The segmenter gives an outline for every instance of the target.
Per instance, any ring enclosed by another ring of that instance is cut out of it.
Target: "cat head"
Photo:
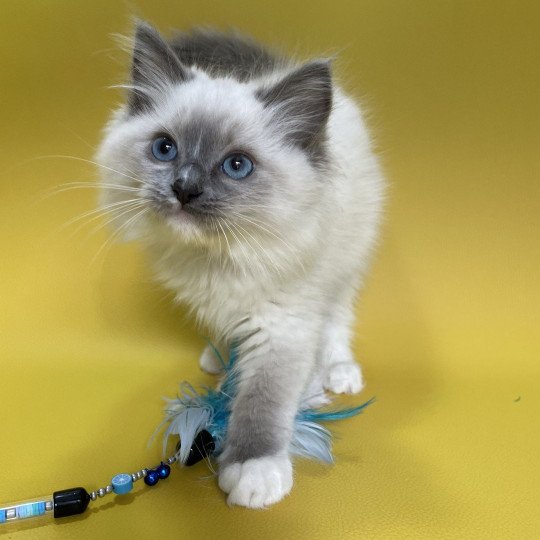
[[[199,30],[167,42],[154,28],[145,23],[138,23],[132,49],[131,81],[126,86],[126,102],[115,114],[108,126],[97,156],[103,178],[102,206],[112,211],[114,222],[130,237],[143,236],[151,241],[166,238],[175,243],[202,243],[216,250],[230,250],[245,243],[258,250],[295,230],[300,230],[310,222],[310,215],[317,211],[329,162],[326,140],[326,127],[332,105],[332,82],[329,61],[315,61],[300,65],[292,65],[271,55],[257,44],[240,36]]]

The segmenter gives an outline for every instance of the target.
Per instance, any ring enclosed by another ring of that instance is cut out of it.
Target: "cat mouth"
[[[179,204],[169,205],[165,208],[162,207],[160,213],[176,223],[183,222],[204,226],[208,225],[212,218],[212,214],[208,211],[194,206],[190,204],[185,204],[177,203]]]
[[[155,214],[161,219],[167,222],[176,228],[184,225],[188,227],[194,226],[200,229],[210,230],[214,227],[215,217],[215,212],[210,208],[204,208],[205,205],[197,204],[190,202],[183,204],[179,201],[168,198],[158,197],[154,196],[149,199],[150,206]]]

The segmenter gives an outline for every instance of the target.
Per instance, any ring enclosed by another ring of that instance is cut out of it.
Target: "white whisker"
[[[136,214],[130,218],[124,223],[105,241],[91,260],[90,265],[93,265],[99,256],[107,246],[111,246],[112,242],[125,232],[128,227],[137,219],[150,210],[148,208],[144,208]]]
[[[224,229],[221,223],[221,219],[218,217],[216,217],[217,221],[217,223],[219,226],[222,232],[227,245],[228,250],[231,262],[234,263],[234,260],[230,244],[227,237]]]
[[[109,225],[123,216],[127,214],[144,206],[144,202],[138,201],[139,202],[132,203],[127,207],[122,207],[115,210],[115,212],[120,212],[110,218],[99,224],[90,231],[89,236],[96,233],[103,228]]]
[[[92,160],[87,159],[75,156],[63,155],[57,154],[59,155],[50,155],[38,156],[28,161],[47,159],[56,159],[54,158],[63,159],[67,159],[79,161],[91,164],[105,169],[125,177],[135,181],[141,181],[134,176],[132,176],[112,168],[101,164]],[[132,174],[134,174],[131,170]]]
[[[125,214],[142,207],[144,203],[140,201],[136,201],[108,210],[107,212],[100,214],[94,216],[82,223],[71,233],[71,237],[75,236],[80,230],[94,221],[104,217],[109,213],[109,218],[104,220],[103,222],[90,230],[87,236],[88,237],[96,233],[101,229],[112,223]]]
[[[80,182],[71,182],[52,187],[46,190],[45,195],[46,197],[67,191],[79,189],[100,189],[104,188],[121,191],[132,192],[139,192],[141,188],[117,184],[99,182],[86,182],[82,181]]]
[[[292,246],[282,238],[282,236],[271,230],[266,227],[270,227],[266,222],[263,226],[258,220],[254,219],[250,219],[243,215],[235,213],[233,215],[235,218],[243,220],[264,231],[272,236],[282,243],[294,257],[296,259],[303,271],[305,271],[303,264],[298,255]]]
[[[236,242],[240,248],[245,258],[245,262],[249,264],[250,264],[250,259],[242,243],[239,239],[230,225],[224,220],[224,224],[226,228],[230,231]],[[245,277],[247,277],[246,264],[241,264],[243,265],[240,265],[242,271]]]
[[[266,250],[257,239],[256,237],[252,235],[249,231],[237,223],[235,226],[238,230],[246,233],[260,247],[260,254],[266,254]],[[280,277],[282,276],[281,271],[277,264],[271,258],[269,259],[267,258],[268,262],[272,265],[276,272]],[[252,249],[256,255],[256,257],[260,260],[261,258],[259,254],[247,239],[245,240]],[[241,235],[245,238],[243,234]],[[262,262],[261,265],[262,267]]]
[[[219,263],[221,266],[222,260],[222,245],[220,232],[216,223],[215,218],[211,218],[211,224],[213,225],[213,229],[215,230],[217,238],[218,238],[219,246],[218,252],[219,254]]]
[[[109,204],[102,207],[91,210],[83,213],[70,219],[60,227],[59,232],[65,229],[71,225],[87,217],[97,215],[88,222],[90,222],[94,219],[98,218],[105,215],[112,210],[117,209],[117,207],[122,207],[128,204],[141,201],[137,198],[135,199],[130,199],[125,201],[121,201]]]

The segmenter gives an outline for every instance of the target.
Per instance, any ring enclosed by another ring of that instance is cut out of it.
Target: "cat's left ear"
[[[133,43],[132,62],[132,79],[131,92],[128,103],[130,111],[134,114],[148,109],[152,106],[154,99],[164,93],[170,84],[183,82],[191,78],[191,74],[188,69],[184,67],[172,49],[155,28],[143,21],[137,21]]]
[[[331,66],[329,60],[316,60],[303,65],[290,73],[271,87],[264,87],[257,92],[257,96],[263,103],[265,107],[272,109],[281,129],[285,131],[289,139],[302,148],[308,149],[319,141],[327,122],[332,106],[332,85]]]

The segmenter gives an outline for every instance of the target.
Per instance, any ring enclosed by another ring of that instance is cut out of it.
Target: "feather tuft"
[[[163,449],[164,455],[169,438],[174,435],[179,435],[181,445],[176,455],[179,462],[184,464],[188,458],[191,447],[198,433],[204,429],[212,435],[215,445],[214,456],[221,452],[225,437],[233,399],[235,395],[238,377],[238,371],[236,366],[237,354],[235,347],[231,349],[229,360],[225,362],[214,347],[215,352],[225,369],[225,375],[219,387],[215,389],[205,387],[202,392],[198,392],[192,385],[186,382],[181,383],[179,393],[176,399],[169,399],[165,412],[165,423],[169,423],[164,435]],[[356,416],[375,400],[372,398],[366,402],[356,407],[328,410],[319,410],[311,408],[301,409],[296,416],[293,437],[290,450],[294,455],[317,460],[327,463],[333,463],[332,444],[332,433],[320,422],[331,422]]]

